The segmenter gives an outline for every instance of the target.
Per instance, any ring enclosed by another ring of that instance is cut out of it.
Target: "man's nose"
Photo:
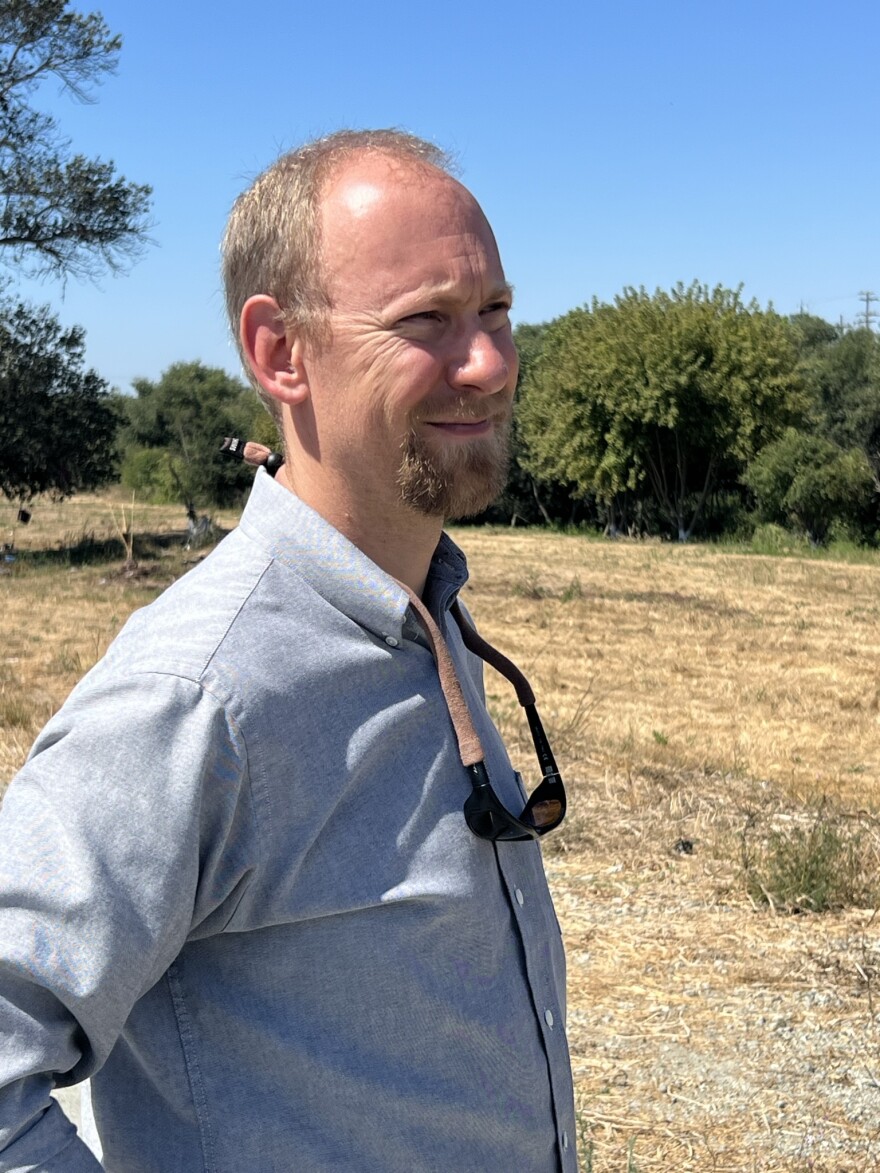
[[[515,348],[509,331],[489,332],[479,327],[463,333],[449,361],[448,380],[451,386],[461,391],[488,394],[496,394],[515,382],[518,364]]]

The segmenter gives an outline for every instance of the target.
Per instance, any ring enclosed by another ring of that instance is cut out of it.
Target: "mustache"
[[[462,396],[452,401],[448,399],[431,401],[421,404],[411,417],[413,424],[439,419],[445,422],[459,422],[464,423],[487,420],[494,422],[504,422],[512,417],[512,403],[505,397],[499,396],[474,402],[471,396]]]

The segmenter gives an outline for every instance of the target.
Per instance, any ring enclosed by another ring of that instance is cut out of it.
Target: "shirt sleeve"
[[[248,853],[242,846],[248,817],[243,739],[222,705],[195,682],[172,675],[147,673],[80,687],[40,735],[23,770],[11,783],[0,810],[0,1173],[37,1170],[91,1173],[100,1167],[50,1094],[54,1086],[70,1085],[90,1076],[105,1062],[135,1002],[159,980],[191,934],[216,932],[229,920],[250,876]]]

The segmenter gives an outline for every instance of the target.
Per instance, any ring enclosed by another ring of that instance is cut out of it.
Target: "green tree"
[[[76,327],[63,329],[48,307],[0,306],[0,437],[0,489],[7,498],[26,502],[38,493],[47,492],[60,499],[78,490],[95,488],[114,478],[116,471],[115,441],[119,419],[105,382],[92,370],[83,370],[84,350],[83,331]]]
[[[67,0],[0,0],[0,260],[8,267],[33,276],[92,277],[105,268],[120,270],[145,244],[150,189],[118,177],[112,163],[73,154],[54,117],[34,107],[42,86],[54,82],[72,98],[88,102],[100,81],[115,69],[121,40],[111,34],[99,13],[80,14],[69,10]],[[8,496],[26,500],[45,490],[61,496],[103,483],[113,475],[116,459],[115,437],[118,417],[103,381],[92,371],[83,370],[83,331],[77,327],[64,330],[49,310],[0,301],[0,423],[4,442],[0,451],[0,488]]]
[[[107,268],[118,270],[138,252],[146,240],[150,187],[129,183],[115,172],[113,163],[73,153],[55,118],[34,108],[33,101],[42,85],[53,80],[73,99],[91,101],[95,85],[115,69],[122,39],[110,33],[100,13],[80,14],[69,10],[67,0],[0,0],[0,242],[8,263],[29,274],[90,277]]]
[[[686,541],[699,521],[710,493],[737,483],[740,473],[759,450],[802,416],[806,405],[789,323],[772,311],[742,302],[739,292],[697,284],[654,293],[628,288],[610,304],[595,302],[550,324],[539,360],[524,382],[520,418],[529,469],[541,476],[573,483],[582,494],[593,494],[606,506],[612,531],[621,508],[639,508],[646,518],[654,509],[681,541]]]
[[[220,455],[219,448],[224,435],[253,436],[257,414],[266,414],[251,390],[221,369],[208,367],[199,362],[172,364],[156,383],[143,378],[133,381],[136,397],[128,399],[125,406],[127,421],[122,436],[125,452],[121,478],[129,487],[156,500],[180,501],[191,515],[198,508],[236,504],[252,482],[253,470]]]
[[[788,316],[793,332],[793,340],[799,355],[803,359],[824,351],[826,347],[834,343],[842,334],[842,329],[815,315],[803,312]]]
[[[567,487],[544,481],[523,466],[524,446],[521,438],[518,418],[515,412],[513,422],[511,440],[511,459],[508,479],[503,496],[478,518],[473,523],[498,522],[537,524],[572,520],[572,499]],[[546,324],[519,324],[513,332],[519,358],[519,373],[518,390],[540,355],[543,338],[547,328]]]
[[[788,428],[778,440],[764,448],[751,464],[744,475],[744,481],[754,494],[760,519],[796,528],[806,534],[813,544],[825,544],[833,523],[842,521],[850,530],[863,529],[873,514],[875,519],[876,481],[864,452],[858,447],[847,450],[820,436],[807,434]]]
[[[814,401],[820,429],[827,438],[845,448],[857,446],[865,453],[876,474],[880,477],[880,339],[871,329],[859,328],[846,331],[823,347],[816,349],[804,363],[805,379]]]

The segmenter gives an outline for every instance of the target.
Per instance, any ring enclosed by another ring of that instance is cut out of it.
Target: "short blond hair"
[[[244,304],[252,295],[265,294],[277,301],[285,328],[296,327],[315,346],[325,341],[329,306],[322,267],[320,227],[320,199],[327,180],[348,160],[360,154],[383,154],[400,161],[420,164],[451,175],[454,167],[449,156],[434,144],[398,129],[342,130],[306,144],[280,157],[239,196],[231,211],[222,243],[223,277],[229,322],[246,372],[271,415],[279,422],[280,408],[275,400],[264,393],[250,374],[239,336],[239,321]]]

